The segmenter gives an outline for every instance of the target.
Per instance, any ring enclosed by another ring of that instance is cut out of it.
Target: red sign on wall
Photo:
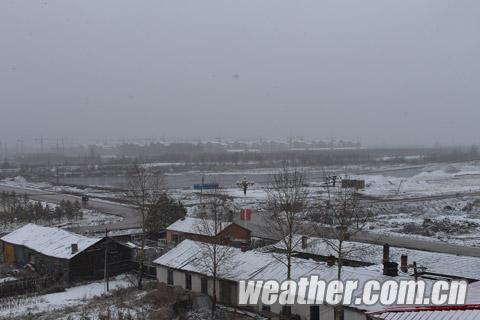
[[[247,209],[243,209],[243,207],[240,211],[240,220],[246,220],[250,221],[252,216],[252,210],[248,208]]]

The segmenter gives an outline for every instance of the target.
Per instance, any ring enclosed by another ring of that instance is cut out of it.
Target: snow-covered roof
[[[214,235],[215,225],[214,220],[201,219],[199,218],[186,217],[181,219],[180,219],[175,222],[166,228],[166,230],[192,234],[205,235],[211,236]],[[220,223],[219,227],[217,231],[220,232],[228,226],[232,224],[231,222],[216,222]]]
[[[287,279],[287,270],[284,263],[279,260],[280,256],[274,256],[273,254],[254,250],[244,252],[237,248],[218,246],[218,250],[231,250],[228,254],[230,257],[226,267],[218,266],[227,270],[219,271],[219,277],[225,279],[234,281],[247,280],[272,280],[283,281]],[[203,249],[207,244],[190,240],[185,240],[153,262],[157,264],[169,268],[211,276],[208,266],[205,265],[205,257],[202,253]],[[337,266],[329,266],[325,263],[312,260],[297,258],[292,258],[291,279],[293,280],[314,275],[320,276],[322,280],[328,281],[337,279]],[[344,266],[342,269],[342,279],[359,279],[359,287],[363,287],[364,283],[369,280],[375,279],[382,282],[393,278],[382,275],[381,268],[373,267],[352,267]],[[353,308],[370,311],[377,311],[384,308],[380,305],[368,306],[355,306]],[[401,276],[394,279],[412,279],[409,277],[405,276]],[[427,280],[427,290],[429,290],[430,282]]]
[[[480,280],[480,257],[460,256],[449,254],[402,248],[390,247],[390,260],[400,264],[400,259],[401,255],[407,255],[409,264],[415,261],[419,267],[426,267],[426,273],[435,273],[453,277]],[[344,252],[351,252],[346,259],[351,260],[375,264],[381,264],[383,260],[383,246],[356,242],[343,242]],[[312,237],[307,237],[307,245],[305,249],[302,248],[302,243],[300,234],[294,237],[295,250],[296,252],[322,256],[337,255],[333,249],[324,238]],[[284,243],[281,241],[274,245],[278,249],[284,248]]]
[[[70,259],[84,250],[101,240],[101,238],[90,238],[58,228],[41,226],[29,223],[18,229],[2,237],[1,240],[8,243],[16,245],[21,245],[44,255],[64,259]],[[72,253],[71,244],[78,244],[78,252]]]
[[[371,315],[373,319],[384,320],[455,320],[459,319],[464,320],[480,320],[480,282],[475,282],[468,285],[466,305],[440,306],[417,306],[407,307],[387,308],[384,310],[372,313]]]
[[[373,319],[384,320],[461,320],[480,320],[480,305],[475,305],[462,308],[460,307],[444,307],[440,308],[436,307],[426,308],[417,308],[384,312],[375,314]]]

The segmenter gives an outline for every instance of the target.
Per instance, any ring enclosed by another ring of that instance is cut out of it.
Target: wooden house
[[[106,268],[108,276],[114,275],[131,270],[135,266],[131,259],[131,249],[124,245],[109,238],[92,238],[76,234],[59,228],[47,227],[32,224],[28,224],[0,238],[0,242],[4,263],[21,267],[29,264],[39,275],[50,275],[59,280],[67,282],[97,279],[104,277]]]

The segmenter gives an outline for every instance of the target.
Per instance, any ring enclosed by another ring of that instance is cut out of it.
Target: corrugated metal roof
[[[244,252],[237,248],[228,247],[230,259],[227,265],[220,265],[219,268],[225,268],[226,271],[219,270],[219,277],[235,281],[244,280],[276,280],[280,282],[287,279],[287,269],[281,260],[284,255],[275,255],[268,253],[252,250]],[[190,240],[184,240],[177,246],[154,261],[157,264],[170,268],[183,270],[189,272],[199,273],[211,276],[210,269],[204,265],[206,257],[202,256],[203,246],[209,245]],[[295,280],[301,277],[307,277],[316,275],[326,282],[337,279],[337,266],[329,266],[325,263],[306,259],[292,258],[291,279]],[[363,287],[366,281],[375,279],[381,282],[392,279],[392,277],[384,276],[381,270],[369,267],[352,267],[344,266],[342,270],[342,279],[354,279],[359,281],[359,288]],[[353,308],[370,311],[376,311],[384,309],[381,304],[371,306],[363,305],[352,306]],[[404,279],[410,280],[411,277],[406,276],[394,278],[397,280]],[[427,281],[427,291],[431,289],[431,281]],[[222,246],[218,246],[218,250],[222,250]],[[362,292],[356,292],[359,297]]]
[[[101,238],[91,238],[80,235],[58,228],[41,226],[30,223],[2,237],[1,240],[11,244],[23,246],[47,256],[64,259],[70,259],[101,240]],[[78,244],[78,252],[72,253],[71,244]]]
[[[386,320],[480,320],[480,282],[470,283],[467,292],[467,305],[424,306],[402,307],[397,307],[387,308],[382,311],[375,312],[369,314],[373,319]]]
[[[476,309],[471,310],[433,310],[411,311],[407,311],[387,312],[379,314],[374,316],[374,319],[389,320],[480,320],[480,310]]]
[[[409,263],[416,261],[419,267],[426,267],[426,272],[436,273],[453,277],[480,280],[480,257],[460,256],[449,254],[394,247],[390,247],[390,255],[391,261],[400,263],[400,255],[407,255]],[[383,246],[356,242],[347,241],[343,243],[344,252],[350,252],[347,259],[365,262],[375,264],[381,264],[383,260]],[[294,240],[296,252],[306,253],[314,255],[318,255],[327,256],[332,255],[336,256],[336,253],[324,238],[310,237],[307,240],[307,247],[303,249],[300,235],[296,235]],[[283,241],[281,241],[274,246],[281,249],[284,246]]]

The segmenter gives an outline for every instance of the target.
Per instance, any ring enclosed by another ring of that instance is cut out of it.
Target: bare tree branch
[[[208,241],[200,243],[200,256],[198,260],[199,264],[208,272],[212,275],[213,283],[212,306],[212,314],[216,311],[217,293],[216,287],[218,279],[228,277],[234,268],[232,257],[234,249],[228,245],[228,239],[223,238],[220,233],[231,221],[231,209],[228,203],[226,195],[218,189],[206,195],[208,199],[205,205],[206,212],[203,213],[202,218],[198,226],[196,226],[199,233],[208,237]]]
[[[127,190],[126,195],[137,209],[141,215],[142,221],[141,220],[142,234],[141,247],[139,259],[138,284],[138,288],[142,290],[142,282],[144,270],[145,256],[146,217],[150,205],[157,203],[159,198],[162,194],[164,192],[162,175],[158,174],[157,172],[149,171],[144,164],[134,163],[132,173],[129,175],[127,183]]]
[[[299,245],[298,238],[294,235],[305,233],[306,228],[303,222],[308,215],[310,207],[309,192],[305,185],[305,172],[295,166],[288,163],[284,163],[283,167],[273,175],[273,179],[272,183],[267,190],[267,196],[264,207],[264,219],[269,222],[266,232],[281,241],[285,249],[283,253],[273,253],[273,257],[286,266],[287,270],[287,278],[291,279],[291,262],[294,250]]]

